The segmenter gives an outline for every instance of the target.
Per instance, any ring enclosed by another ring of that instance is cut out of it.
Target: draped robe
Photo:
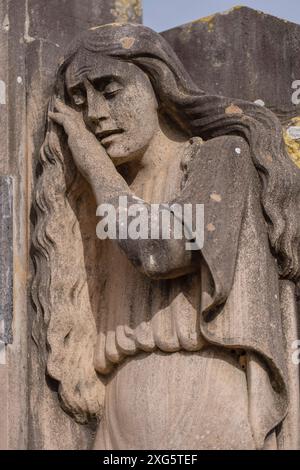
[[[279,279],[276,258],[272,255],[268,235],[268,229],[261,203],[261,182],[252,161],[248,145],[242,137],[226,136],[209,140],[201,145],[192,144],[192,157],[189,163],[184,188],[179,191],[179,181],[183,176],[179,167],[171,166],[164,176],[165,182],[158,196],[163,203],[169,200],[180,203],[204,204],[205,216],[205,237],[199,267],[194,273],[175,279],[153,280],[137,270],[128,260],[128,246],[122,242],[108,241],[102,262],[110,265],[101,311],[98,342],[95,354],[95,367],[107,380],[104,417],[95,440],[95,448],[117,449],[134,448],[189,448],[193,449],[232,448],[273,448],[290,449],[299,447],[299,408],[298,367],[292,363],[291,343],[297,338],[297,320],[293,282]],[[148,181],[139,196],[149,203],[154,182]],[[139,249],[136,241],[138,265],[142,265],[146,249]],[[158,243],[156,257],[160,256]]]

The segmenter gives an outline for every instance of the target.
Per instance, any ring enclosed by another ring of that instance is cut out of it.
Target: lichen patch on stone
[[[232,104],[226,108],[225,111],[226,114],[243,114],[243,113],[242,109],[237,106],[233,104]]]
[[[202,23],[206,23],[208,27],[208,31],[210,32],[212,31],[214,27],[214,23],[215,15],[211,15],[206,17],[201,18],[198,20],[197,21]]]
[[[296,127],[300,126],[300,116],[297,116],[290,121],[284,129],[283,132],[284,139],[288,153],[291,158],[300,169],[300,139],[295,139],[291,134],[289,131],[290,127]]]
[[[142,16],[142,12],[140,0],[115,0],[115,5],[111,12],[116,19],[118,21],[123,23],[136,21],[138,19]]]
[[[221,195],[215,192],[214,192],[210,195],[210,199],[211,199],[216,202],[221,202],[222,198]]]
[[[227,15],[233,12],[241,9],[244,8],[244,5],[239,5],[235,6],[229,9],[224,11],[225,12],[219,13],[222,15]]]
[[[126,49],[130,49],[133,45],[135,41],[136,40],[132,37],[123,37],[120,41],[122,45],[123,48]]]
[[[206,227],[209,232],[214,232],[216,229],[215,225],[213,223],[209,223]]]

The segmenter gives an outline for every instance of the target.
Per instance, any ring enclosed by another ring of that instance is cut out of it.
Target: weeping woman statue
[[[297,338],[297,318],[295,302],[295,284],[300,275],[299,258],[300,219],[299,214],[300,171],[286,154],[280,123],[271,111],[246,101],[209,95],[195,85],[168,44],[160,35],[141,25],[109,24],[85,32],[74,41],[58,69],[55,92],[49,106],[46,135],[41,152],[41,168],[36,191],[36,225],[34,238],[36,273],[33,286],[33,297],[37,311],[33,331],[36,343],[47,343],[47,372],[59,385],[58,391],[63,409],[82,424],[97,416],[99,423],[94,449],[276,449],[299,448],[299,408],[298,367],[292,360],[292,344]],[[119,214],[118,197],[126,195],[130,204],[138,202],[146,207],[153,203],[204,204],[204,244],[201,250],[186,250],[185,239],[99,240],[96,235],[96,208],[101,204],[112,204]]]

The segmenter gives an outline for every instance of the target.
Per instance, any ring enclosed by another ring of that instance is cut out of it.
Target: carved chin
[[[111,143],[107,148],[106,150],[111,159],[121,159],[128,158],[130,155],[130,150],[123,145],[119,143]]]
[[[109,156],[116,165],[127,162],[133,160],[139,156],[141,152],[139,150],[135,149],[128,148],[128,146],[125,146],[119,143],[111,143],[106,150]]]

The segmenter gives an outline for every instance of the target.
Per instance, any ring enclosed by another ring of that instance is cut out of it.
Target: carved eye
[[[121,83],[114,82],[110,82],[110,83],[106,85],[103,91],[103,94],[105,98],[109,99],[113,97],[124,88],[119,84]]]
[[[72,91],[72,96],[74,103],[78,106],[79,106],[83,105],[86,101],[86,95],[84,91],[80,89],[75,89],[77,90]]]

